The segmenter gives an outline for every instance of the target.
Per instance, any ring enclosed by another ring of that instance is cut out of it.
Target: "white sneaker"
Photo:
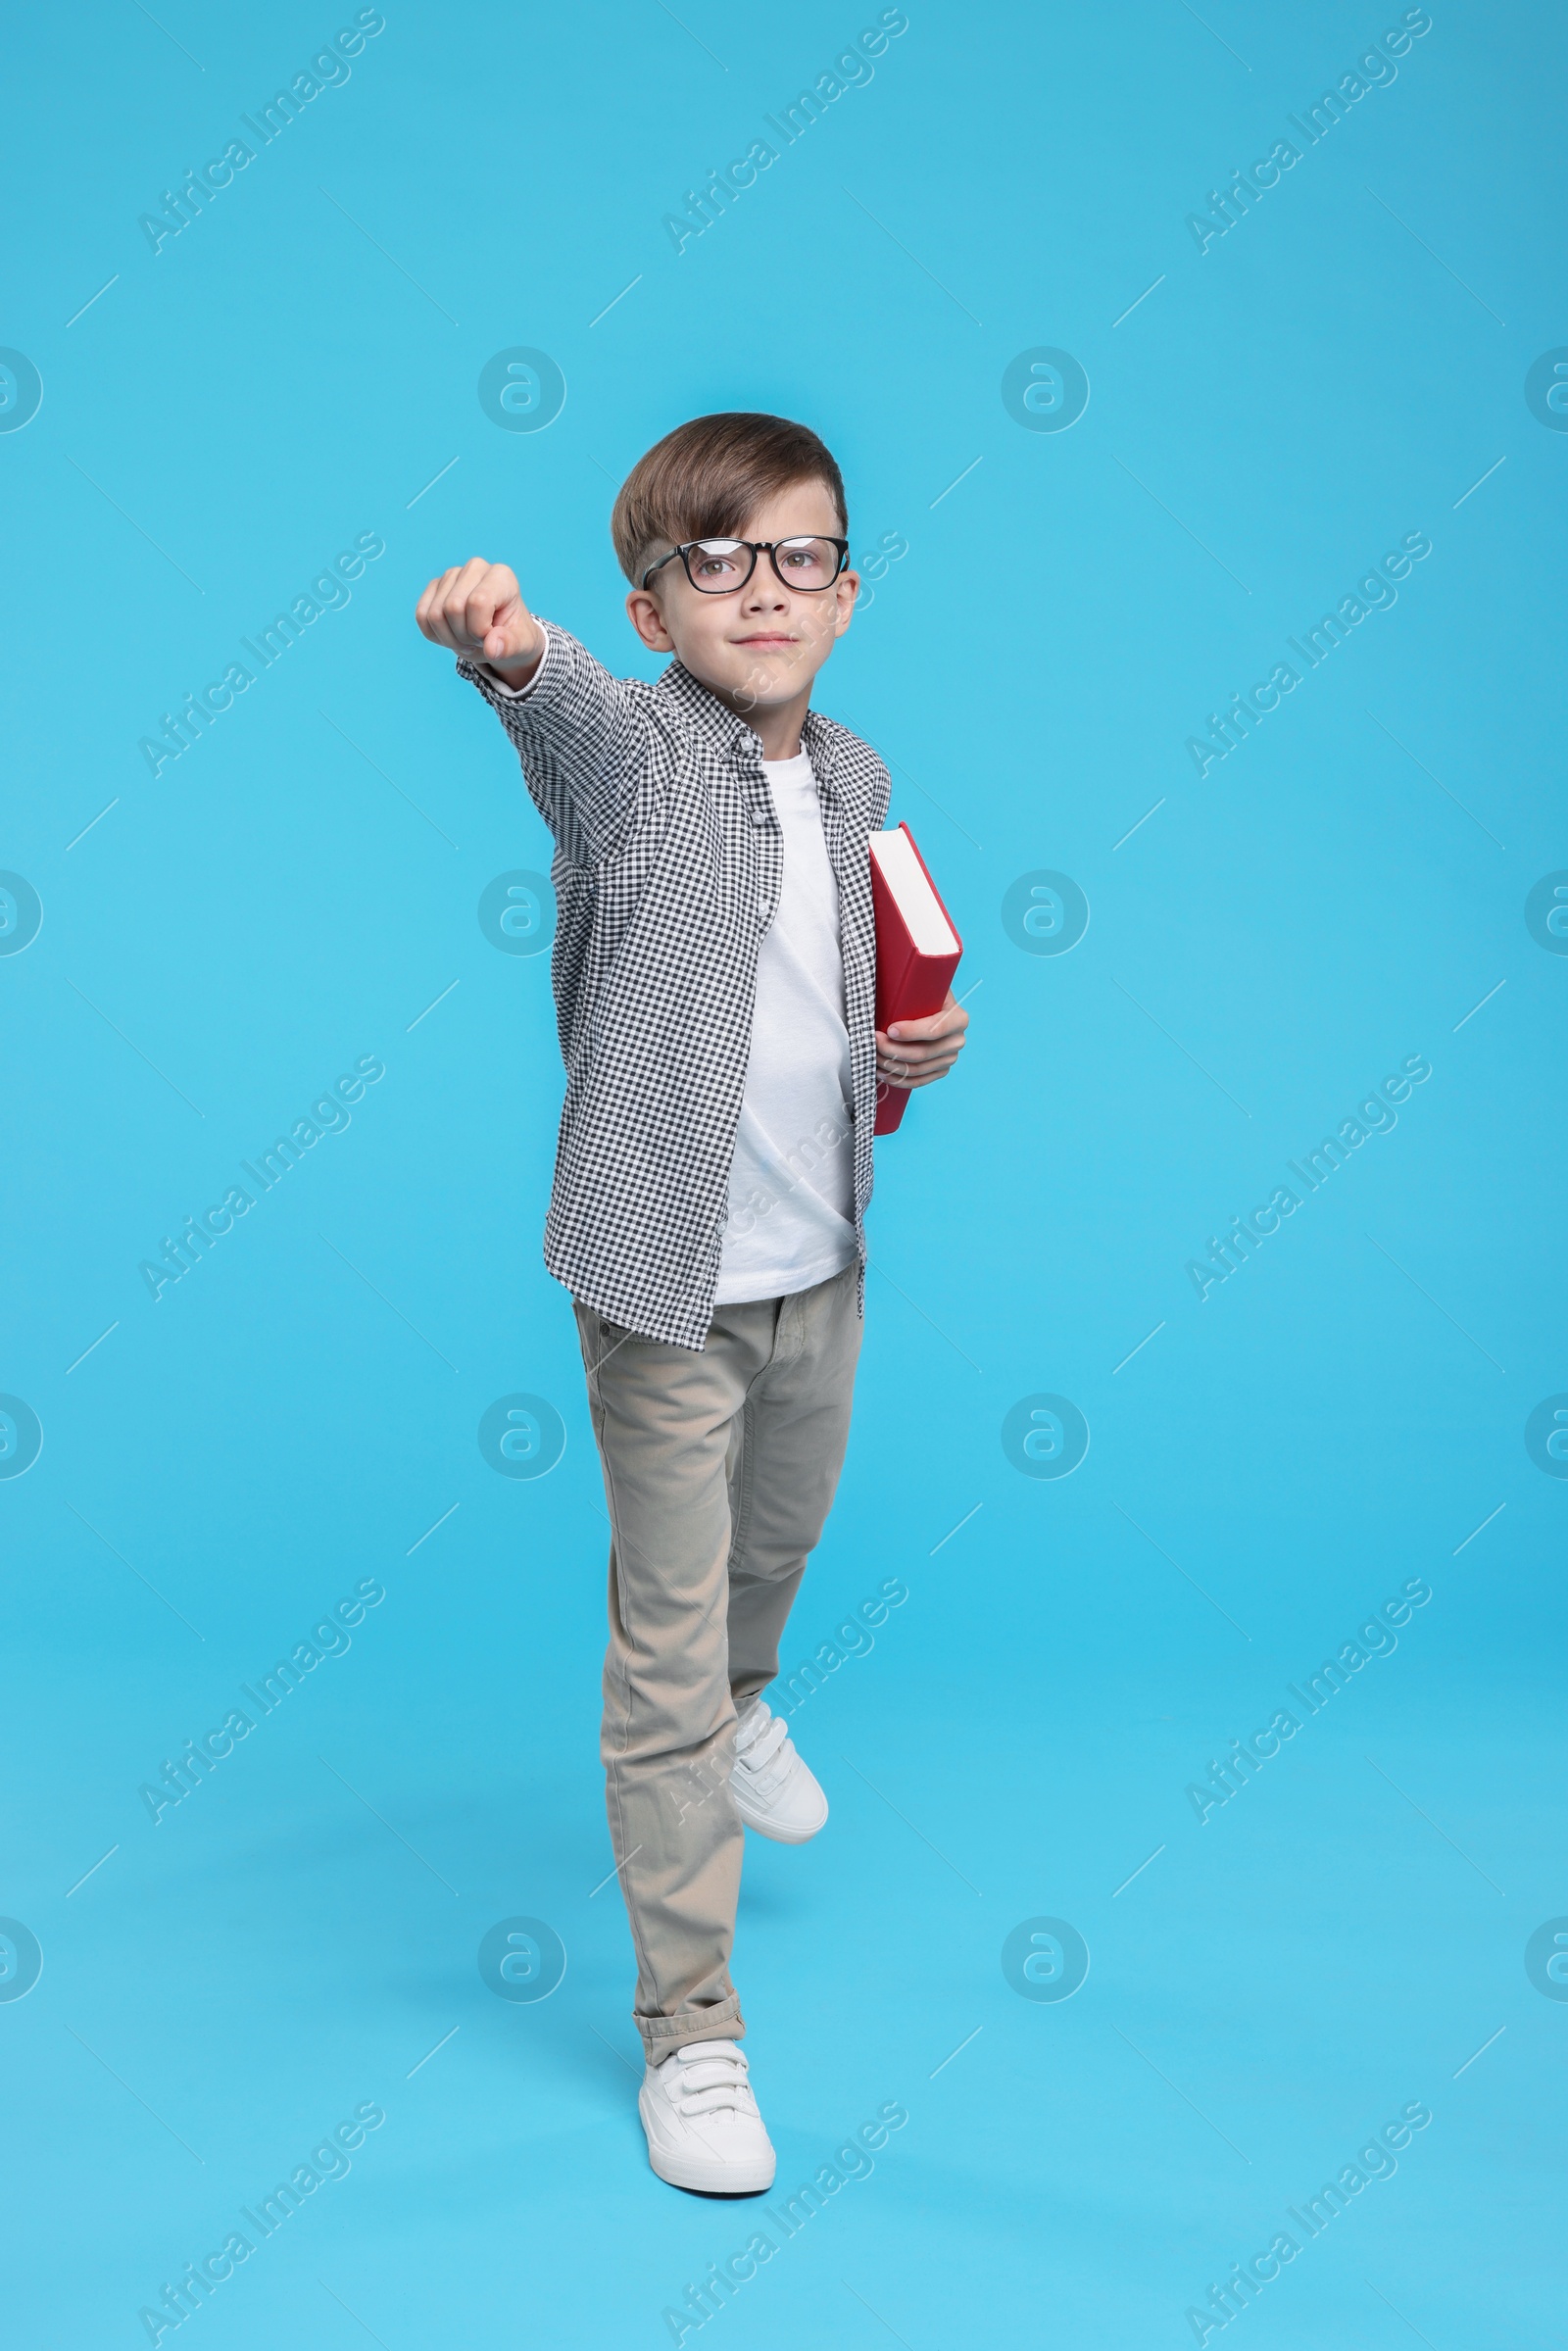
[[[774,1840],[795,1843],[807,1841],[820,1830],[828,1818],[828,1803],[822,1788],[794,1746],[783,1722],[759,1697],[743,1719],[737,1734],[730,1787],[740,1818],[750,1827]]]
[[[657,2176],[673,2185],[712,2193],[760,2193],[773,2185],[776,2160],[748,2079],[748,2059],[737,2042],[728,2038],[685,2044],[658,2065],[648,2065],[639,2097],[639,2110],[647,2137],[650,2163]]]

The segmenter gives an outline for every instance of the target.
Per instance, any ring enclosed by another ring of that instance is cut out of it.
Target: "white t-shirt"
[[[777,911],[760,949],[751,1052],[732,1171],[715,1303],[725,1304],[791,1295],[835,1275],[855,1260],[853,1079],[846,1018],[839,906],[811,763],[804,751],[791,759],[761,763],[782,832],[783,877]]]

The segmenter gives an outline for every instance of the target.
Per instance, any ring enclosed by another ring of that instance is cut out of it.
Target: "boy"
[[[567,1081],[544,1248],[548,1267],[572,1293],[612,1533],[603,1739],[611,1833],[639,1964],[635,2013],[648,2060],[639,2104],[654,2171],[669,2183],[704,2192],[759,2193],[772,2184],[775,2158],[749,2083],[740,2006],[729,1976],[744,1829],[801,1843],[827,1820],[824,1792],[762,1698],[808,1555],[818,1542],[844,1457],[863,1303],[864,1228],[877,1085],[921,1086],[948,1073],[968,1021],[953,999],[932,1018],[874,1033],[874,937],[866,836],[885,824],[890,778],[868,746],[809,709],[811,685],[855,607],[844,490],[836,461],[808,427],[769,416],[728,413],[683,424],[641,459],[619,493],[611,522],[633,625],[646,648],[675,656],[655,686],[613,678],[565,631],[529,613],[512,570],[474,559],[427,584],[416,617],[497,711],[521,756],[527,789],[554,835],[558,923],[552,973]]]

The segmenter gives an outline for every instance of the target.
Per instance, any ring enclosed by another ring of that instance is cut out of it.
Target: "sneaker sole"
[[[826,1824],[828,1813],[825,1808],[820,1819],[811,1826],[803,1829],[785,1828],[769,1820],[756,1816],[736,1797],[736,1809],[745,1826],[771,1839],[789,1844],[801,1844],[813,1838]]]
[[[649,2162],[654,2173],[667,2183],[688,2190],[712,2194],[754,2194],[766,2192],[774,2184],[776,2161],[744,2165],[685,2162],[649,2143]]]

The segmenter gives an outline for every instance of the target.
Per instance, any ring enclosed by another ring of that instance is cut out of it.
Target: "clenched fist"
[[[418,600],[416,616],[419,629],[430,642],[474,661],[486,661],[518,684],[537,664],[546,648],[546,635],[524,606],[516,577],[510,567],[475,558],[430,581]]]

